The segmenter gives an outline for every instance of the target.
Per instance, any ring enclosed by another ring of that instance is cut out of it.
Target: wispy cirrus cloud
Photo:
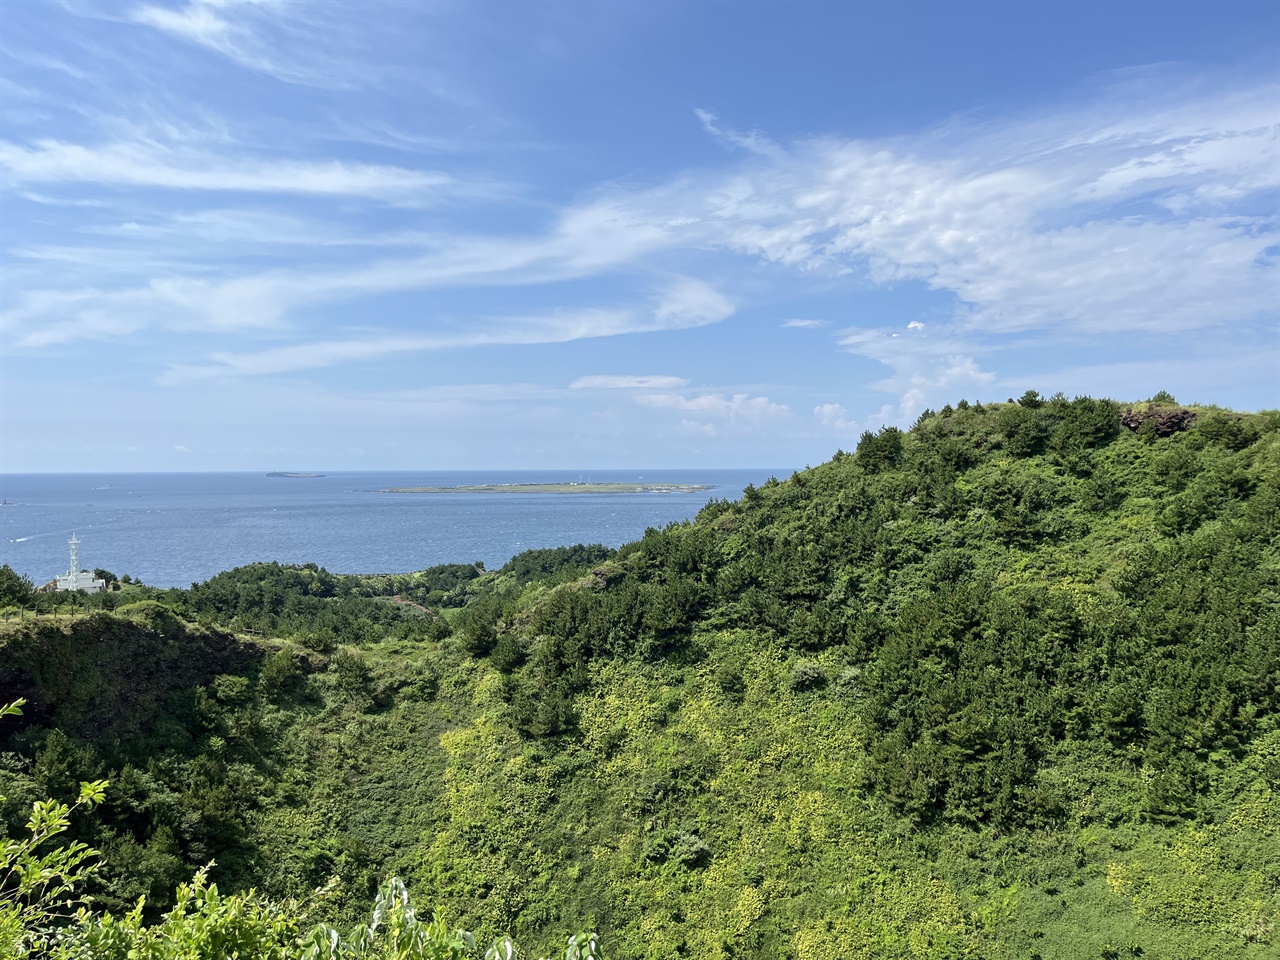
[[[0,53],[6,58],[36,69],[60,72],[80,82],[91,82],[95,79],[91,73],[61,57],[52,56],[43,52],[27,49],[9,44],[2,44],[0,48]],[[23,95],[43,97],[38,91],[18,85],[6,80],[3,87],[5,93],[11,95]]]
[[[0,168],[12,184],[82,183],[189,191],[233,191],[272,194],[360,197],[384,201],[422,201],[454,181],[448,174],[381,165],[344,162],[267,159],[221,155],[206,151],[142,141],[109,143],[95,148],[43,138],[30,146],[0,140]]]
[[[17,347],[37,347],[134,331],[154,325],[204,330],[243,330],[287,327],[289,314],[306,305],[396,292],[454,287],[510,286],[557,283],[596,275],[628,265],[671,243],[663,225],[647,220],[608,197],[565,211],[546,233],[530,236],[490,237],[435,233],[404,238],[424,253],[401,259],[357,260],[334,267],[243,272],[226,279],[208,279],[209,261],[203,249],[187,274],[169,271],[135,286],[14,290],[9,300],[14,304],[0,316],[0,327],[14,334]],[[708,316],[723,320],[734,312],[734,303],[711,284],[687,276],[670,281],[654,308],[655,320],[669,328],[702,324]],[[169,256],[176,248],[172,237],[162,246]],[[70,259],[74,250],[65,247],[59,255]],[[127,310],[127,316],[111,317],[114,310]],[[323,231],[314,231],[322,243]]]
[[[688,385],[689,381],[681,377],[658,375],[591,375],[578,378],[570,384],[570,389],[607,389],[611,390],[622,389],[674,389]]]
[[[424,96],[435,104],[467,110],[477,107],[476,86],[461,67],[475,58],[466,18],[458,16],[452,4],[383,4],[374,8],[362,3],[296,3],[285,0],[180,0],[174,3],[139,3],[126,9],[121,16],[132,23],[219,56],[238,67],[286,84],[342,93],[376,90],[386,95],[408,91],[421,106]]]
[[[399,403],[435,406],[454,406],[462,404],[482,404],[534,401],[553,401],[566,398],[566,390],[534,383],[517,382],[513,383],[480,383],[442,384],[401,390],[381,391],[373,395],[380,400]]]
[[[287,82],[309,86],[339,88],[358,85],[357,78],[347,69],[340,52],[344,32],[324,29],[312,21],[326,12],[323,7],[297,5],[276,0],[244,0],[235,3],[224,0],[191,0],[174,5],[140,4],[128,9],[128,19],[221,55],[244,68]]]
[[[405,353],[477,347],[546,344],[695,327],[721,322],[732,312],[732,305],[704,285],[680,280],[657,295],[649,309],[628,308],[559,310],[548,314],[471,319],[459,328],[442,327],[418,332],[385,332],[361,337],[300,342],[258,351],[212,353],[204,364],[173,364],[157,381],[166,387],[209,378],[290,373]]]
[[[275,60],[271,58],[248,21],[248,17],[276,16],[287,9],[280,3],[245,3],[234,5],[221,0],[191,0],[183,5],[138,5],[128,13],[134,22],[152,27],[222,54],[245,66],[275,75],[281,72]]]
[[[706,132],[725,144],[764,157],[779,158],[785,155],[784,149],[775,141],[759,131],[743,132],[722,126],[716,113],[698,107],[694,113]]]

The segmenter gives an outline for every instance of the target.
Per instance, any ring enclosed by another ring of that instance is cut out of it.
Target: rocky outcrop
[[[1196,416],[1195,412],[1185,408],[1177,407],[1173,408],[1152,406],[1141,410],[1129,408],[1121,415],[1121,424],[1132,431],[1139,431],[1147,422],[1153,425],[1147,429],[1153,430],[1157,436],[1164,437],[1189,429]]]

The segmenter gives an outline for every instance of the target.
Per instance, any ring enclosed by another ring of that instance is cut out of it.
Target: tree
[[[901,459],[903,447],[903,432],[895,427],[886,427],[878,434],[867,431],[862,434],[856,450],[857,459],[869,473],[877,473],[896,467]]]
[[[0,565],[0,606],[22,606],[30,602],[33,591],[33,585],[30,579],[17,573],[8,564]]]

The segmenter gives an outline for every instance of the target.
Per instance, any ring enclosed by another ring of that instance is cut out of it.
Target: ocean
[[[452,471],[337,472],[306,478],[269,477],[262,473],[0,474],[0,560],[39,585],[68,570],[70,535],[80,539],[80,566],[134,576],[149,585],[187,587],[233,567],[259,561],[314,562],[338,573],[408,572],[443,563],[481,561],[492,570],[525,549],[598,542],[615,547],[640,537],[646,529],[693,517],[710,499],[737,499],[746,485],[789,475],[790,470]],[[704,483],[712,489],[696,492],[617,494],[396,494],[379,492],[390,487],[582,482]]]

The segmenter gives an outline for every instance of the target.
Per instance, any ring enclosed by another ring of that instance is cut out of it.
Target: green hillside
[[[239,568],[182,592],[133,586],[82,601],[78,617],[55,619],[48,595],[0,627],[0,703],[26,698],[23,716],[0,719],[0,826],[16,838],[38,797],[75,801],[80,781],[109,780],[102,804],[74,812],[68,835],[102,850],[102,870],[89,882],[99,910],[124,912],[145,894],[144,922],[157,920],[198,866],[225,890],[256,887],[268,901],[304,897],[336,876],[341,881],[309,915],[354,924],[387,876],[403,877],[415,900],[487,938],[506,932],[534,954],[560,948],[575,929],[598,929],[610,958],[1255,958],[1280,952],[1280,417],[1178,405],[1168,396],[1134,405],[1028,394],[1019,401],[928,411],[909,432],[885,429],[822,465],[708,505],[693,522],[652,531],[618,551],[583,546],[525,553],[495,572],[462,563],[406,575],[351,577],[268,564]]]

